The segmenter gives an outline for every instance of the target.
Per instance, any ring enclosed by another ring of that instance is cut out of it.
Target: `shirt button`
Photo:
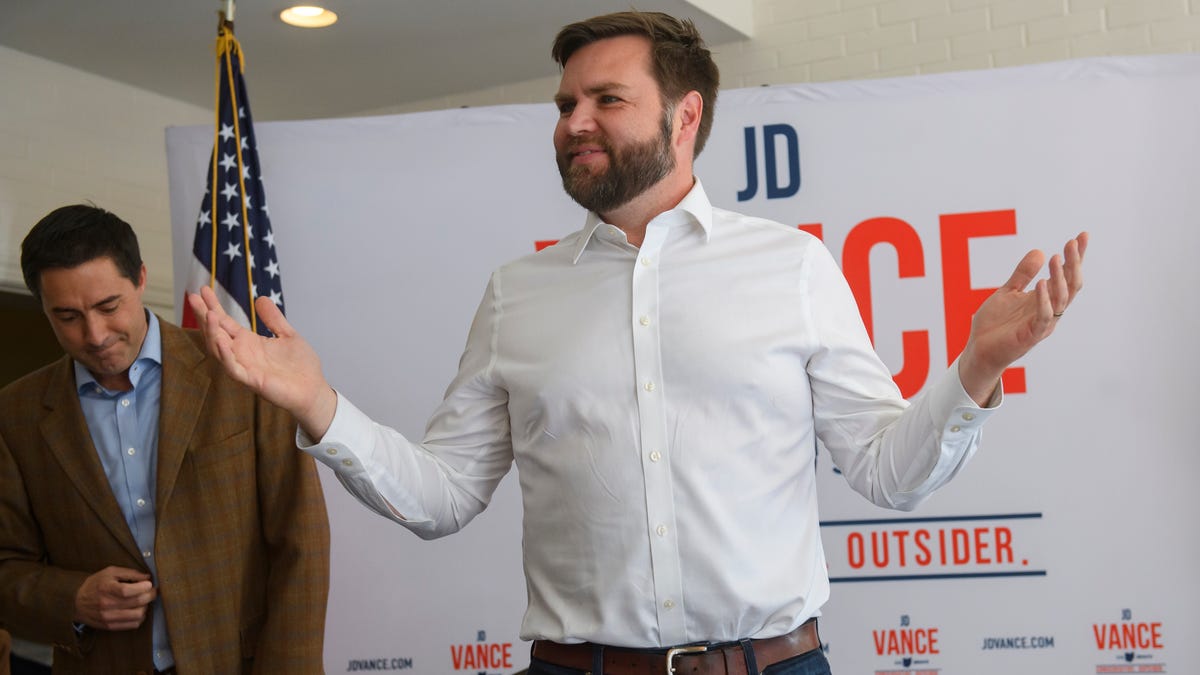
[[[151,551],[144,551],[142,552],[143,558],[150,558],[152,554]]]
[[[120,404],[124,407],[129,407],[130,403],[128,399],[122,399]]]
[[[650,324],[650,320],[648,316],[644,315],[640,317],[639,322],[642,326],[647,326]]]
[[[127,449],[127,453],[130,457],[136,454],[136,449],[131,447]]]
[[[652,462],[656,462],[660,461],[661,457],[661,452],[657,451],[652,451],[649,455],[649,457]]]
[[[674,600],[666,599],[663,604],[664,608],[668,609],[672,609],[675,605],[676,604],[672,601]]]
[[[656,533],[661,537],[667,535],[667,527],[664,525],[659,525],[656,529]]]
[[[950,431],[953,432],[957,432],[961,431],[961,427],[957,425],[955,425],[950,427]]]
[[[963,420],[970,421],[974,419],[975,415],[972,413],[968,412],[963,414],[962,417]]]
[[[655,384],[651,381],[647,381],[644,386],[644,389],[648,392],[653,392],[655,389]]]
[[[326,453],[331,456],[337,455],[338,451],[336,448],[331,447],[326,450]]]
[[[347,467],[349,467],[353,466],[353,462],[351,459],[347,458],[342,460],[342,464]]]
[[[145,507],[146,503],[145,499],[140,498],[136,500],[136,505],[139,507]]]
[[[643,266],[647,266],[651,265],[652,261],[650,257],[646,256],[642,256],[644,257],[641,257],[640,261]]]

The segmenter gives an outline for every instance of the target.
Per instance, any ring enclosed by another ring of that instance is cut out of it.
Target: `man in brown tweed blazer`
[[[132,229],[113,214],[91,206],[69,206],[50,213],[35,226],[21,246],[25,281],[42,305],[66,356],[0,390],[0,623],[19,637],[54,644],[54,673],[321,673],[328,583],[328,526],[321,488],[311,459],[295,450],[292,418],[227,377],[204,350],[201,338],[157,318],[143,307],[146,273]]]

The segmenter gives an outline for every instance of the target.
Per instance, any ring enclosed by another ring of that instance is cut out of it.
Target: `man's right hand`
[[[317,440],[323,437],[333,419],[337,400],[336,394],[323,376],[318,356],[308,343],[292,328],[278,308],[269,298],[259,296],[255,302],[257,316],[277,337],[267,339],[241,325],[226,313],[211,288],[202,287],[200,294],[188,293],[187,299],[205,335],[209,351],[220,361],[229,375],[269,401],[291,413],[308,436]]]
[[[135,629],[144,621],[150,604],[157,595],[149,574],[133,569],[111,566],[87,577],[76,593],[74,620],[93,628],[115,631]]]

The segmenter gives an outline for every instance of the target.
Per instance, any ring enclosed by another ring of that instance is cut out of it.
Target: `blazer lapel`
[[[162,337],[163,370],[158,439],[156,510],[162,513],[174,489],[182,463],[202,411],[211,380],[200,366],[206,357],[196,346],[182,329],[160,319],[159,324]]]
[[[70,357],[64,357],[52,372],[43,401],[48,413],[40,420],[39,428],[46,445],[64,470],[77,491],[91,507],[116,540],[136,559],[141,560],[141,555],[117,503],[92,440],[80,406]]]

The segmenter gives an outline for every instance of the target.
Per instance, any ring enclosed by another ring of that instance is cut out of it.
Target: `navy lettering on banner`
[[[792,126],[785,124],[771,124],[763,126],[764,167],[767,199],[778,199],[794,196],[799,191],[801,183],[800,163],[797,133]],[[754,127],[744,127],[744,139],[746,163],[746,187],[737,193],[737,201],[742,202],[752,198],[758,193],[758,172],[757,149]],[[784,141],[786,169],[788,181],[786,185],[780,185],[779,159],[777,155],[777,141],[780,137]]]

